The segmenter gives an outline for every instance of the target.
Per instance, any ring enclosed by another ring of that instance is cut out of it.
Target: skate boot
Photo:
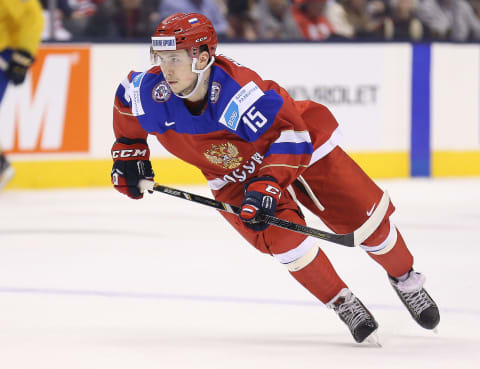
[[[378,328],[378,324],[370,312],[362,303],[348,288],[343,288],[337,296],[332,301],[327,304],[327,308],[332,308],[338,315],[343,322],[347,325],[350,330],[353,337],[357,343],[361,343],[375,332]],[[375,344],[377,341],[376,337],[372,340]]]
[[[423,287],[426,277],[422,274],[411,270],[408,274],[408,279],[401,281],[389,275],[389,279],[391,284],[403,303],[406,307],[415,321],[424,328],[429,329],[434,329],[438,324],[440,320],[440,314],[437,306],[433,300]]]
[[[13,168],[12,167],[6,159],[4,155],[0,153],[0,190],[8,183],[13,176],[14,172]]]

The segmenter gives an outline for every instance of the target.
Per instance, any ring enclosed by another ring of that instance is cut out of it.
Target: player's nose
[[[174,75],[174,73],[172,69],[168,67],[167,68],[163,68],[163,71],[164,75],[168,78],[166,79],[171,79]]]

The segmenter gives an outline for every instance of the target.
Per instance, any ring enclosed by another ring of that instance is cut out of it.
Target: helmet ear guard
[[[210,59],[206,66],[202,69],[196,69],[196,65],[198,61],[198,59],[197,57],[193,57],[192,60],[192,72],[199,74],[203,73],[204,72],[209,68],[211,67],[215,60],[215,58],[214,56],[210,56]]]
[[[196,92],[202,81],[204,77],[204,73],[209,69],[214,62],[216,57],[212,56],[211,56],[209,62],[204,69],[200,70],[196,69],[196,65],[198,60],[196,57],[192,58],[192,72],[198,74],[196,85],[192,91],[186,95],[182,95],[174,94],[181,98],[186,99],[190,97]]]

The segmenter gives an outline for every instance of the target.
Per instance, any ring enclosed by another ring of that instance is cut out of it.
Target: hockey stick
[[[323,231],[281,219],[273,216],[263,215],[261,220],[269,224],[303,234],[348,247],[355,247],[355,237],[354,233],[342,234],[336,234]],[[139,184],[139,188],[142,193],[146,190],[161,192],[176,197],[187,200],[214,208],[218,210],[238,215],[240,211],[239,207],[205,197],[180,190],[164,186],[149,180],[140,180]]]

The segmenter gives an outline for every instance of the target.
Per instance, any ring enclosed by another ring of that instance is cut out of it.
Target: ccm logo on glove
[[[278,199],[280,199],[281,193],[280,189],[271,185],[267,184],[267,186],[265,188],[265,192],[269,193],[275,196],[278,196]]]
[[[138,149],[132,150],[134,149],[124,149],[122,150],[112,150],[112,158],[115,159],[120,158],[143,157],[147,159],[148,159],[147,153],[149,149],[144,149],[142,150]]]
[[[144,196],[137,187],[140,179],[147,179],[152,180],[154,175],[149,157],[149,149],[145,140],[141,139],[135,139],[119,138],[114,144],[111,151],[114,162],[111,174],[111,179],[114,186],[118,191],[134,199],[139,199]]]
[[[280,199],[281,195],[281,190],[277,182],[273,177],[267,176],[255,178],[248,182],[245,187],[245,196],[241,206],[240,217],[247,227],[256,231],[263,231],[270,225],[260,220],[258,215],[267,215],[274,216],[276,209],[277,203]]]

